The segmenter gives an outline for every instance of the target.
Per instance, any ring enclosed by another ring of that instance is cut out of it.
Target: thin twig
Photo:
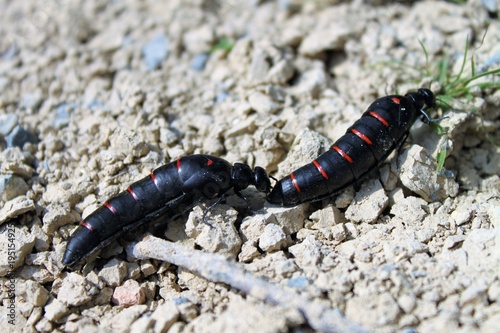
[[[249,273],[239,264],[230,262],[221,255],[203,252],[187,248],[179,244],[166,241],[147,234],[142,240],[127,247],[127,254],[139,259],[156,259],[168,262],[184,268],[212,282],[224,283],[245,293],[252,296],[275,305],[297,309],[304,317],[312,328],[324,332],[368,332],[368,330],[342,316],[339,310],[326,307],[318,302],[313,301],[290,290],[284,290],[278,285],[268,282]]]

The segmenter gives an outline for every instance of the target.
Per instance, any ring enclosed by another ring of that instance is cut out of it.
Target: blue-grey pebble
[[[497,13],[498,11],[498,0],[483,0],[481,1],[484,7],[491,13]]]
[[[199,54],[198,54],[192,59],[190,63],[190,67],[192,70],[199,71],[203,71],[209,58],[209,55],[206,53],[201,53]]]
[[[29,189],[29,187],[22,177],[14,175],[7,174],[5,175],[0,175],[0,199],[4,201],[8,201],[18,196],[26,194]]]
[[[70,111],[71,111],[76,108],[76,104],[72,103],[62,103],[56,107],[56,110],[55,115],[53,121],[53,126],[58,129],[62,128],[68,125],[70,121]]]
[[[23,147],[25,143],[37,143],[37,139],[35,135],[30,132],[25,130],[22,126],[18,125],[16,125],[9,135],[6,138],[7,147],[12,147],[16,146],[21,148]]]
[[[305,289],[308,287],[309,283],[307,277],[303,276],[299,276],[289,279],[287,282],[287,286],[297,289]]]
[[[217,93],[215,98],[215,102],[216,104],[221,103],[227,99],[230,95],[227,91],[223,90],[218,92]]]
[[[34,109],[34,110],[38,109],[41,104],[43,100],[42,96],[40,94],[34,93],[26,93],[25,95],[24,93],[21,103],[21,108],[26,109]]]
[[[7,136],[19,122],[19,116],[11,113],[9,114],[0,115],[0,135],[5,136]]]
[[[169,51],[169,42],[167,37],[163,34],[159,34],[154,37],[151,41],[144,46],[142,51],[144,58],[145,63],[147,70],[151,71],[156,69],[160,66],[163,61],[167,56]]]

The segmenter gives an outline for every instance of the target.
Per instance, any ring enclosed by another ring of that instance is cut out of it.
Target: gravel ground
[[[500,67],[500,23],[495,2],[472,0],[460,5],[442,1],[268,1],[206,0],[148,1],[4,0],[0,2],[0,91],[0,228],[1,326],[16,332],[276,332],[321,330],[301,310],[288,304],[274,305],[229,283],[207,280],[181,266],[150,259],[135,260],[125,253],[126,240],[115,241],[74,272],[60,264],[67,241],[81,219],[105,201],[157,167],[187,154],[206,153],[253,166],[259,165],[278,178],[313,159],[348,128],[374,99],[396,91],[403,92],[432,84],[424,74],[427,60],[419,41],[425,45],[431,67],[441,56],[454,62],[454,73],[458,73],[468,35],[477,71]],[[270,206],[254,188],[245,191],[251,209],[245,213],[245,203],[233,195],[208,214],[212,227],[199,222],[205,206],[196,207],[190,216],[170,222],[164,237],[184,247],[222,255],[283,291],[340,312],[349,321],[373,332],[498,332],[500,317],[500,149],[491,142],[499,142],[500,91],[472,89],[473,101],[458,101],[441,125],[451,128],[447,136],[437,136],[428,126],[416,125],[407,146],[364,183],[322,203],[285,209]],[[436,153],[447,146],[446,172],[436,173]],[[430,88],[439,90],[437,81]]]

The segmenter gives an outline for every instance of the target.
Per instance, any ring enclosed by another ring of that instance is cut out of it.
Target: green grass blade
[[[447,153],[446,149],[443,149],[439,151],[436,158],[437,160],[437,169],[436,167],[437,172],[440,172],[444,167],[445,162],[446,158],[446,153]]]

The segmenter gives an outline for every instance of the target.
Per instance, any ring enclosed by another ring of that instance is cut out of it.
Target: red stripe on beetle
[[[213,161],[209,159],[208,158],[207,165],[207,166],[211,166],[213,163]]]
[[[321,166],[315,159],[312,163],[313,163],[321,174],[322,174],[323,178],[327,179],[328,181],[328,176],[327,174]]]
[[[139,199],[135,193],[131,188],[132,187],[128,187],[127,190],[132,196],[135,201],[138,201]]]
[[[80,224],[82,226],[86,228],[91,231],[94,231],[94,229],[91,225],[87,223],[86,223],[83,219]]]
[[[117,215],[117,211],[116,210],[110,203],[106,201],[104,204],[104,206],[105,206],[115,215]]]
[[[153,171],[150,176],[154,183],[157,188],[158,188],[158,182],[155,175],[154,176],[154,171]]]
[[[389,127],[389,123],[381,116],[377,113],[373,111],[369,112],[369,114],[381,122],[384,126]]]
[[[391,100],[396,104],[400,104],[400,99],[396,97],[392,97]]]
[[[341,149],[337,146],[333,146],[332,148],[337,151],[340,155],[350,163],[353,163],[353,161],[351,157]]]
[[[372,141],[366,135],[355,129],[352,129],[351,131],[365,142],[370,145],[372,145]]]
[[[177,167],[179,173],[181,170],[181,158],[178,158],[177,163]]]
[[[296,179],[295,178],[294,174],[292,172],[290,175],[292,182],[294,186],[298,192],[302,192],[301,191]]]

